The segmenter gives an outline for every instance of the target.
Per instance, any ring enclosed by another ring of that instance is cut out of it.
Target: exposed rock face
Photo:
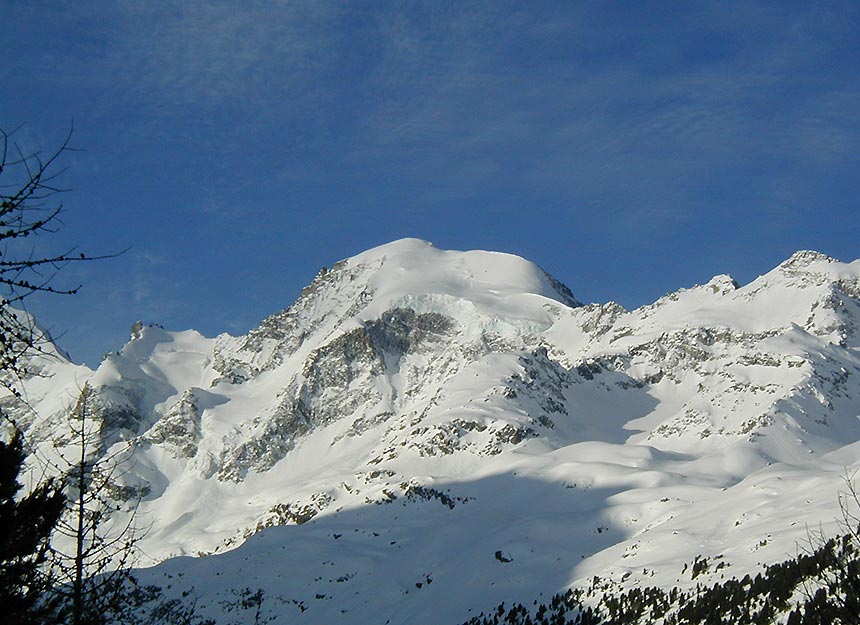
[[[148,548],[156,560],[176,553],[209,553],[234,547],[259,530],[278,525],[308,524],[343,509],[370,504],[427,505],[452,510],[468,498],[432,485],[438,476],[467,478],[534,454],[571,454],[563,464],[572,465],[594,445],[611,458],[586,459],[566,489],[584,491],[602,479],[592,466],[642,466],[651,471],[613,488],[633,490],[635,484],[673,482],[659,462],[695,462],[712,456],[743,457],[745,464],[727,469],[736,482],[767,463],[802,463],[860,439],[860,267],[802,251],[745,287],[726,276],[664,296],[652,304],[629,312],[615,303],[580,305],[567,288],[530,263],[503,254],[445,252],[412,240],[366,252],[321,271],[292,306],[268,318],[245,336],[208,339],[193,332],[175,333],[137,323],[131,342],[92,372],[58,359],[40,365],[44,376],[26,381],[37,413],[29,412],[10,396],[0,402],[45,448],[62,436],[64,411],[87,381],[96,392],[92,414],[100,425],[105,450],[124,441],[133,446],[134,465],[127,488],[152,485],[142,506],[155,520]],[[644,527],[659,528],[670,517],[655,512]],[[613,536],[600,521],[600,541]]]
[[[366,285],[362,285],[357,279],[368,269],[364,267],[350,267],[345,260],[336,264],[330,269],[322,268],[310,285],[303,289],[297,301],[286,309],[263,320],[260,325],[245,336],[238,339],[225,337],[216,344],[214,351],[213,368],[221,374],[222,378],[232,383],[240,383],[265,371],[271,370],[283,363],[285,358],[297,351],[306,339],[321,328],[331,328],[355,314],[372,296]],[[341,306],[331,306],[335,301]]]
[[[219,479],[234,481],[242,479],[250,469],[261,472],[270,468],[293,448],[297,439],[318,427],[327,425],[347,415],[361,414],[345,435],[357,436],[386,420],[401,403],[397,389],[389,382],[392,376],[401,375],[400,366],[406,357],[429,349],[428,345],[439,343],[454,326],[453,321],[437,313],[417,313],[410,309],[396,308],[385,312],[381,317],[342,334],[307,355],[300,375],[279,394],[278,401],[265,414],[255,418],[245,430],[244,440],[238,447],[226,449],[218,473]]]
[[[154,426],[147,431],[144,438],[149,442],[156,445],[160,445],[171,451],[176,458],[193,458],[198,452],[198,443],[202,437],[201,426],[201,413],[198,396],[200,389],[187,389],[175,403],[169,408],[164,417],[157,421]]]

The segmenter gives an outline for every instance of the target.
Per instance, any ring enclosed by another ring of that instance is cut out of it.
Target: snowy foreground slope
[[[528,261],[500,253],[441,251],[419,240],[401,240],[360,254],[320,272],[298,301],[244,336],[207,337],[137,325],[129,343],[92,371],[60,356],[33,362],[42,375],[25,381],[30,412],[10,398],[2,400],[48,457],[85,382],[95,390],[105,452],[130,444],[124,492],[143,494],[138,519],[150,529],[142,542],[142,576],[177,593],[193,589],[200,611],[223,622],[254,622],[240,607],[241,590],[264,590],[263,614],[289,623],[458,623],[505,600],[531,601],[570,586],[588,586],[595,575],[616,585],[682,586],[747,572],[796,554],[811,527],[834,532],[844,475],[860,463],[860,262],[842,263],[814,252],[801,252],[742,288],[726,275],[668,295],[648,306],[630,312],[613,303],[581,306],[568,289]],[[694,582],[683,565],[702,555],[719,564]]]

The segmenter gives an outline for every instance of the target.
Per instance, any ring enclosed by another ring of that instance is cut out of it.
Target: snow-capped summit
[[[778,268],[784,271],[790,269],[807,268],[815,264],[822,265],[840,263],[837,260],[819,252],[812,250],[799,250],[793,254],[779,265]]]
[[[43,365],[44,377],[27,381],[33,414],[7,397],[7,409],[16,410],[47,454],[84,382],[93,387],[105,445],[132,445],[132,463],[124,477],[131,492],[146,493],[139,510],[151,528],[142,546],[150,562],[168,561],[155,571],[190,571],[209,588],[199,602],[215,616],[237,574],[280,599],[271,614],[297,622],[463,622],[470,607],[486,608],[517,594],[527,600],[597,574],[624,585],[631,571],[652,571],[654,584],[685,584],[680,565],[700,554],[720,557],[740,572],[791,552],[806,526],[833,522],[843,467],[860,463],[860,262],[843,263],[815,252],[800,252],[745,286],[723,274],[630,312],[615,303],[581,305],[567,288],[532,263],[507,253],[444,251],[416,238],[379,246],[323,269],[292,304],[243,336],[208,337],[135,324],[130,342],[91,371],[58,358]],[[172,556],[223,553],[205,560],[171,560]]]
[[[345,261],[345,266],[354,271],[363,270],[368,277],[367,288],[374,292],[374,308],[395,307],[404,302],[409,303],[416,299],[436,296],[469,300],[489,308],[509,305],[505,301],[525,295],[536,295],[555,299],[569,306],[579,305],[569,290],[534,264],[519,257],[504,253],[479,251],[459,252],[436,249],[431,243],[417,239],[403,239],[367,251]]]

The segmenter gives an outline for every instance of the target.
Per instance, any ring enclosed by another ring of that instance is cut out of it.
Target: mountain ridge
[[[860,440],[860,262],[842,263],[817,252],[801,251],[744,286],[723,274],[630,311],[614,303],[582,305],[570,290],[532,263],[504,253],[443,251],[415,238],[376,247],[321,271],[293,305],[268,317],[245,336],[204,337],[192,330],[177,333],[136,323],[130,341],[93,371],[58,357],[38,362],[45,376],[24,381],[35,415],[6,397],[3,406],[25,424],[41,453],[49,458],[69,407],[84,383],[95,389],[106,454],[115,445],[131,446],[133,460],[123,485],[144,495],[139,512],[153,523],[141,546],[156,575],[207,569],[245,554],[263,572],[282,574],[265,551],[286,546],[302,552],[302,569],[322,571],[349,544],[348,584],[318,574],[285,582],[280,616],[315,622],[340,618],[335,605],[347,605],[353,622],[373,622],[388,609],[390,622],[425,623],[421,612],[450,593],[446,619],[461,622],[471,595],[491,606],[508,593],[555,591],[598,574],[623,587],[633,571],[650,570],[649,584],[684,584],[672,564],[718,554],[738,572],[779,558],[802,537],[804,523],[834,524],[841,472],[860,460],[855,442]],[[273,581],[250,567],[246,573],[274,594]],[[223,553],[218,559],[175,560],[175,556]],[[203,602],[215,615],[219,599],[211,592]],[[355,536],[334,546],[331,535]],[[406,608],[381,606],[384,597]],[[376,538],[394,534],[385,548]]]

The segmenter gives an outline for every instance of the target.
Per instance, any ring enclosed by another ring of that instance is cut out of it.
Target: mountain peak
[[[708,283],[703,286],[716,294],[723,294],[732,292],[738,289],[739,285],[733,277],[727,274],[719,274],[721,275],[714,276]]]
[[[839,283],[851,283],[856,284],[860,279],[860,262],[846,263],[816,251],[808,250],[801,250],[793,254],[771,271],[759,278],[763,284],[777,285],[781,283],[784,287],[791,288],[816,286],[822,288],[828,288],[832,285]],[[756,280],[751,284],[756,284],[760,280]]]
[[[401,238],[366,250],[352,257],[355,260],[366,261],[381,257],[404,254],[415,253],[430,249],[435,249],[433,243],[419,238],[411,237]]]
[[[570,290],[535,264],[516,255],[490,251],[450,251],[437,248],[427,241],[415,238],[407,238],[379,246],[341,262],[356,270],[361,268],[371,290],[389,301],[404,297],[436,295],[472,300],[517,296],[527,294],[548,297],[569,306],[579,305]]]
[[[834,263],[838,262],[836,259],[819,252],[812,250],[799,250],[793,254],[779,265],[779,268],[786,269],[799,269],[808,267],[813,264],[818,263]]]
[[[68,406],[85,383],[98,394],[92,408],[106,443],[129,439],[130,465],[118,480],[118,492],[145,493],[140,513],[154,522],[142,545],[151,563],[178,555],[238,551],[205,561],[191,558],[165,563],[208,592],[200,604],[214,616],[229,602],[231,584],[264,589],[277,621],[424,624],[424,615],[453,623],[483,596],[492,604],[510,596],[602,580],[633,585],[638,571],[649,571],[649,583],[673,587],[683,562],[722,558],[733,574],[754,573],[758,562],[775,561],[839,511],[842,466],[857,463],[860,434],[860,263],[839,263],[817,252],[800,251],[777,268],[740,289],[728,274],[666,295],[655,303],[629,312],[612,303],[571,309],[572,294],[532,262],[513,255],[486,251],[444,251],[420,239],[402,239],[359,254],[321,271],[292,306],[271,316],[245,336],[208,337],[136,323],[129,343],[94,372],[50,359],[25,383],[29,406],[8,397],[2,405],[46,456],[67,431]]]

